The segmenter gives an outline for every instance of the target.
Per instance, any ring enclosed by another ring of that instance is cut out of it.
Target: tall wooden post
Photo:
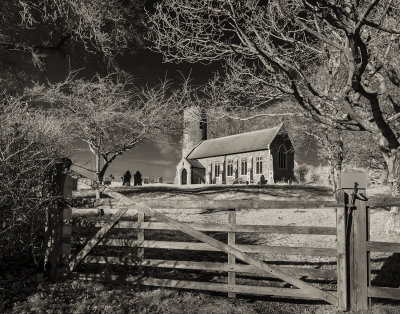
[[[72,223],[72,209],[69,207],[64,207],[63,210],[63,216],[62,237],[62,264],[64,265],[68,265],[68,262],[71,257],[71,245]]]
[[[236,224],[236,214],[235,209],[229,209],[228,216],[228,222],[231,227],[235,226]],[[228,274],[228,284],[231,285],[235,285],[236,283],[236,275],[235,271],[229,271]],[[228,244],[230,245],[234,245],[235,243],[235,232],[228,232]],[[233,269],[233,264],[234,266],[236,262],[236,258],[233,255],[229,254],[228,255],[228,263]],[[232,297],[232,298],[236,297],[236,293],[232,292],[228,292],[228,297]]]
[[[140,211],[138,211],[138,236],[137,234],[138,240],[138,250],[137,252],[138,262],[141,263],[144,257],[144,251],[143,244],[145,237],[145,233],[144,229],[141,228],[141,224],[145,221],[145,216],[144,212]]]
[[[63,266],[66,256],[70,256],[70,246],[64,245],[64,241],[69,241],[66,239],[70,238],[71,228],[68,228],[67,224],[70,224],[70,220],[69,210],[65,208],[66,206],[62,199],[71,197],[72,193],[72,178],[68,175],[65,174],[65,169],[69,168],[70,164],[67,160],[63,160],[55,166],[51,181],[52,185],[52,195],[61,198],[55,203],[50,204],[47,210],[46,225],[45,224],[46,247],[44,262],[44,270],[51,280],[56,281],[59,275],[59,271]]]
[[[336,215],[337,237],[337,285],[338,307],[339,311],[346,311],[348,307],[348,267],[347,240],[346,236],[347,216],[348,207],[344,198],[341,201],[342,207],[336,209]]]
[[[366,196],[367,176],[363,173],[341,173],[341,184],[342,188],[348,197],[348,208],[346,225],[346,229],[348,264],[348,298],[349,296],[348,309],[352,312],[361,312],[368,310],[368,297],[367,293],[369,280],[368,279],[369,274],[368,265],[367,242],[368,237]]]
[[[97,139],[96,159],[95,166],[96,176],[97,176],[96,180],[99,181],[99,175],[101,171],[101,156],[100,152],[102,143],[102,135],[100,134]],[[96,198],[97,200],[101,198],[101,193],[99,187],[99,186],[97,186],[96,191]],[[98,185],[102,184],[102,182],[98,182],[97,181]]]

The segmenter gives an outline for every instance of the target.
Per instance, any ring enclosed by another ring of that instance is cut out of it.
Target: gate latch
[[[357,193],[358,195],[358,185],[360,185],[356,182],[354,182],[354,185],[353,190],[351,194],[351,204],[350,209],[354,210],[356,209],[355,204],[355,202],[358,196]]]

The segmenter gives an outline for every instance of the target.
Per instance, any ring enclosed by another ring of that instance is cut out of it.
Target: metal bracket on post
[[[352,198],[351,205],[350,209],[353,210],[357,209],[356,208],[355,205],[356,197],[357,199],[358,188],[358,184],[359,186],[358,182],[354,182],[353,192],[351,194]]]
[[[348,190],[346,191],[352,190],[351,197],[352,195],[352,204],[354,207],[355,201],[359,196],[361,200],[365,200],[365,198],[364,193],[359,193],[360,190],[364,191],[367,187],[367,175],[364,173],[358,172],[354,172],[352,173],[342,173],[341,176],[341,189],[345,191]]]

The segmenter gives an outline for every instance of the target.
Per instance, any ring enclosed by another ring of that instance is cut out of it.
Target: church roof
[[[198,160],[194,159],[187,159],[188,162],[195,168],[204,168],[204,167]]]
[[[195,159],[240,153],[267,149],[282,127],[282,124],[277,127],[255,131],[217,138],[203,141],[195,148],[192,151],[187,157],[189,159]]]

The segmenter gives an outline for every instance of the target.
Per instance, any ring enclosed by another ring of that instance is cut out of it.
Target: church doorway
[[[187,183],[187,170],[185,169],[183,169],[181,175],[181,183],[182,185],[186,185]]]

